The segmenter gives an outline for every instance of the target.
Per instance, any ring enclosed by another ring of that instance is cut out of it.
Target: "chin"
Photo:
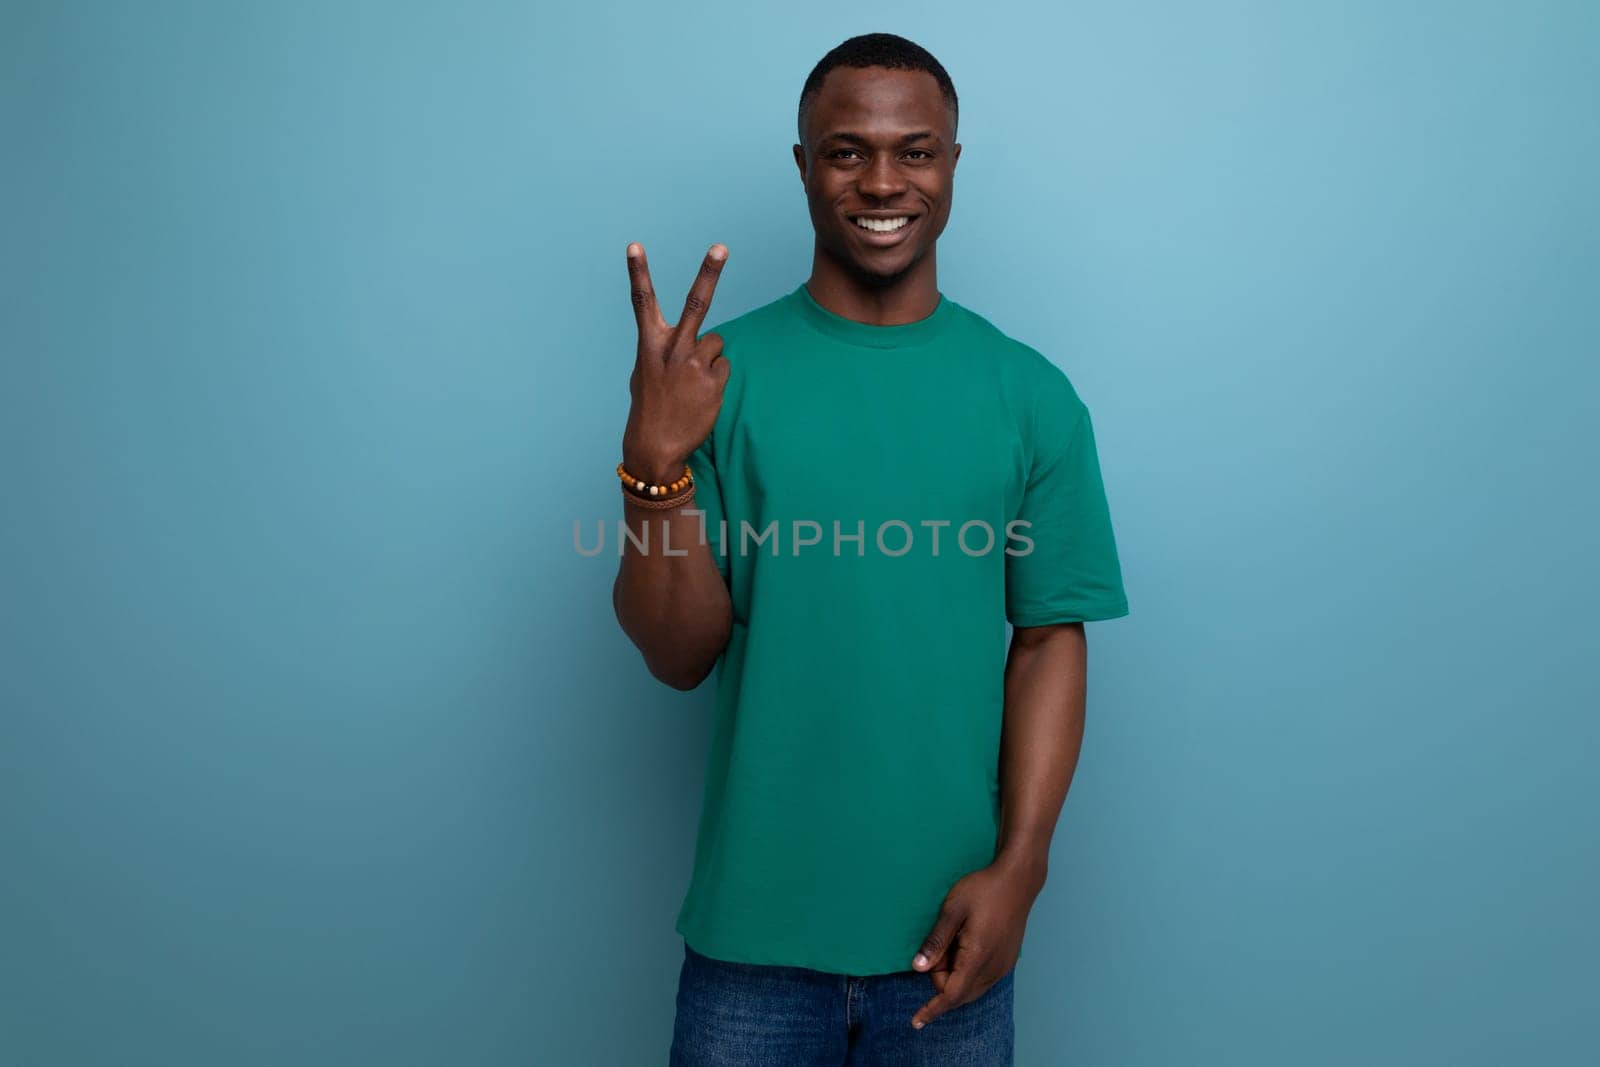
[[[864,276],[887,282],[897,280],[913,267],[921,258],[920,252],[892,259],[858,260],[853,261],[855,269]]]

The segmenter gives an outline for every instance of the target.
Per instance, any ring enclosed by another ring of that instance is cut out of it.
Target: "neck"
[[[825,309],[843,317],[871,325],[900,325],[918,321],[932,314],[939,302],[935,250],[932,246],[904,273],[890,277],[863,276],[831,256],[819,246],[814,251],[813,269],[806,286],[813,299]]]

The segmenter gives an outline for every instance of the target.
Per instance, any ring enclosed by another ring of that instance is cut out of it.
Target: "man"
[[[675,926],[684,939],[672,1063],[1010,1063],[1012,1043],[1011,982],[1030,908],[1045,881],[1049,842],[1075,766],[1084,725],[1086,621],[1128,614],[1088,410],[1061,369],[937,289],[936,244],[951,212],[958,97],[942,65],[901,36],[871,34],[847,40],[821,60],[802,89],[795,156],[816,236],[811,276],[791,293],[700,334],[728,249],[712,245],[675,326],[664,323],[641,246],[627,247],[639,342],[620,468],[629,534],[613,593],[618,620],[656,678],[687,691],[719,667],[715,721],[692,879]]]

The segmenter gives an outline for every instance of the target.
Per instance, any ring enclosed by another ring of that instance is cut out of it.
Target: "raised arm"
[[[632,400],[622,444],[622,463],[628,472],[654,484],[668,484],[680,477],[690,454],[708,438],[720,410],[730,366],[722,355],[723,339],[714,333],[698,337],[728,250],[714,244],[702,263],[677,324],[668,326],[660,313],[643,248],[635,242],[627,250],[632,303],[638,326],[638,344],[630,388]],[[692,501],[682,509],[656,510],[643,507],[624,496],[624,517],[634,539],[624,539],[619,570],[613,589],[613,607],[623,631],[639,649],[651,674],[682,691],[696,688],[712,670],[731,633],[732,609],[728,589],[715,562]]]

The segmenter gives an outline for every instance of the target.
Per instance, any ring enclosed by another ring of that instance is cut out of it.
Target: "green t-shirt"
[[[993,860],[997,839],[1006,621],[1018,626],[1116,618],[1128,612],[1089,413],[1064,373],[1046,358],[943,295],[931,316],[908,324],[875,327],[839,316],[818,305],[803,283],[791,293],[717,326],[731,370],[713,432],[691,459],[707,537],[731,592],[733,633],[718,665],[715,715],[693,873],[675,928],[695,950],[718,959],[863,975],[908,970],[951,885]]]

